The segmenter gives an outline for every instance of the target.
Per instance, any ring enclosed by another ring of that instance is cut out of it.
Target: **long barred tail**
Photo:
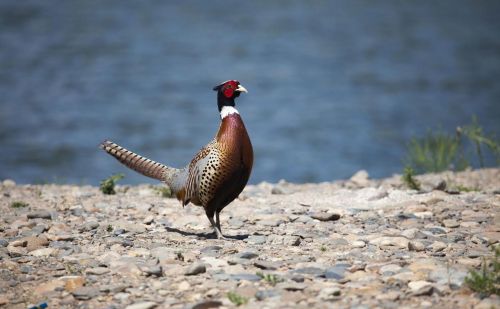
[[[104,150],[108,153],[114,157],[123,164],[132,169],[146,176],[163,181],[168,176],[169,170],[174,169],[154,161],[141,156],[126,149],[110,141],[106,140],[100,144],[100,148]]]

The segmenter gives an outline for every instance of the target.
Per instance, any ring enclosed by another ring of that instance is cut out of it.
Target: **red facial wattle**
[[[234,90],[230,88],[226,88],[223,92],[225,96],[225,97],[230,98],[233,96]]]
[[[225,96],[225,97],[230,98],[234,95],[234,92],[237,88],[239,83],[236,81],[231,80],[231,81],[226,82],[223,92]]]

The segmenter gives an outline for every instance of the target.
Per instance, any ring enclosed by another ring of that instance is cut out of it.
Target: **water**
[[[456,126],[470,122],[472,113],[477,115],[486,131],[500,133],[500,2],[496,1],[237,1],[184,1],[177,3],[162,1],[34,1],[1,0],[0,5],[0,179],[10,178],[22,183],[51,181],[95,184],[112,173],[126,172],[126,183],[148,182],[147,178],[127,170],[96,147],[100,141],[109,138],[143,155],[174,166],[184,166],[197,150],[214,136],[219,123],[213,86],[226,79],[239,79],[248,90],[237,102],[254,144],[255,162],[251,182],[286,180],[297,182],[334,180],[347,177],[364,168],[374,177],[382,177],[400,171],[406,143],[411,136],[423,136],[428,128],[442,128],[452,132]]]

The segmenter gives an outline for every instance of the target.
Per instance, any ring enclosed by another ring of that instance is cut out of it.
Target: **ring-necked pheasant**
[[[128,167],[146,176],[160,180],[166,183],[184,207],[190,202],[205,209],[206,214],[218,238],[224,238],[221,231],[219,215],[223,208],[236,199],[245,186],[249,178],[253,163],[253,149],[243,121],[235,107],[235,98],[239,96],[241,92],[248,92],[237,80],[229,80],[213,88],[217,93],[217,101],[221,119],[220,127],[214,139],[199,151],[187,166],[181,169],[170,167],[151,160],[134,153],[110,141],[104,141],[100,147]]]

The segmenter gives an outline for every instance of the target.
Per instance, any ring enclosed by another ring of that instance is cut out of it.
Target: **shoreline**
[[[317,183],[294,184],[284,181],[274,184],[264,182],[247,186],[238,199],[225,208],[221,215],[222,232],[233,239],[228,241],[213,239],[212,231],[202,209],[191,204],[183,208],[176,199],[161,197],[156,185],[117,185],[117,195],[103,195],[97,187],[88,185],[17,185],[8,179],[0,183],[0,280],[0,308],[25,308],[30,304],[48,303],[49,308],[71,308],[77,306],[104,308],[179,308],[219,306],[229,308],[242,301],[242,308],[262,307],[277,308],[287,307],[314,308],[363,306],[402,307],[416,308],[442,306],[485,308],[500,306],[499,297],[492,296],[482,299],[462,283],[470,270],[479,268],[483,257],[489,257],[500,240],[500,168],[491,168],[455,173],[450,172],[415,176],[422,185],[421,192],[407,189],[398,175],[373,181],[363,170],[347,180]]]

